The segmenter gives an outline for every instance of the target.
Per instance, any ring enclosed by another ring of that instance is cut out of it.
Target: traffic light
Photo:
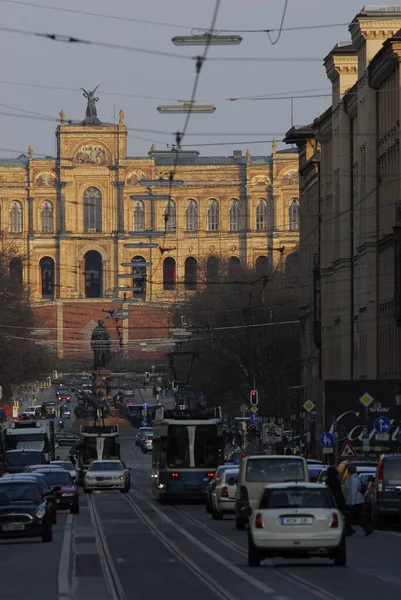
[[[258,403],[258,393],[256,390],[252,390],[250,393],[250,402],[251,406],[256,406]]]
[[[250,429],[251,429],[250,434],[253,437],[257,436],[256,435],[256,426],[254,425],[252,425]]]
[[[149,372],[145,372],[145,379],[146,383],[149,383],[150,381],[150,374]]]
[[[178,381],[174,380],[172,383],[172,388],[173,392],[177,392],[178,390]]]

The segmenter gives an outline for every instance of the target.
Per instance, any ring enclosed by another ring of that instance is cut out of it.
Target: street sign
[[[334,450],[333,451],[333,447],[323,447],[322,450],[323,454],[332,454]]]
[[[250,409],[252,413],[256,414],[258,411],[258,407],[256,406],[252,406],[251,409]]]
[[[141,426],[147,426],[147,421],[142,420],[144,421],[141,422]]]
[[[389,441],[390,435],[389,433],[376,433],[375,436],[376,441]]]
[[[253,423],[257,423],[258,421],[258,419],[256,415],[254,414],[252,414],[250,418],[250,421]]]
[[[367,408],[374,402],[374,399],[370,394],[366,393],[359,398],[359,400],[364,407]]]
[[[143,402],[143,406],[145,409],[148,408],[149,404],[145,402],[144,404]]]
[[[363,438],[369,438],[369,430],[368,426],[364,426],[363,429]]]
[[[315,408],[315,404],[309,399],[303,404],[303,408],[309,413]]]
[[[329,432],[325,432],[321,434],[320,439],[320,444],[325,448],[329,448],[333,446],[334,444],[334,436]]]
[[[271,444],[275,443],[277,441],[276,434],[276,428],[275,424],[270,422],[271,423],[265,423],[263,426],[263,439],[264,443]]]
[[[247,410],[248,410],[248,406],[246,404],[242,404],[240,407],[240,411],[242,414],[246,414]]]
[[[353,458],[357,458],[357,456],[350,441],[346,440],[339,454],[339,458],[342,459]]]
[[[383,433],[388,433],[391,427],[391,420],[386,417],[380,416],[375,420],[374,424],[374,428],[376,432],[380,434]]]

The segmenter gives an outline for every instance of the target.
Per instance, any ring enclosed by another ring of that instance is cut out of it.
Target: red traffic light
[[[250,403],[252,406],[256,406],[258,403],[258,393],[256,390],[252,390],[250,393]]]

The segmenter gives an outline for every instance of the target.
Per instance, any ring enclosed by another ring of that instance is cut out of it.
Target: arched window
[[[52,201],[46,200],[41,204],[40,219],[40,225],[42,233],[53,233],[53,206]]]
[[[138,299],[142,300],[146,300],[146,266],[141,266],[133,266],[132,270],[133,278],[133,296]],[[133,263],[141,263],[146,262],[144,257],[140,256],[134,256],[131,261]]]
[[[216,199],[211,199],[208,201],[207,216],[207,231],[213,232],[219,230],[219,204]]]
[[[87,233],[102,233],[102,195],[100,190],[95,187],[88,187],[84,193],[84,231]]]
[[[197,281],[197,260],[193,257],[188,257],[185,261],[185,277],[184,282],[186,290],[192,290],[196,289]]]
[[[186,222],[186,232],[194,231],[198,231],[198,205],[196,201],[191,198],[188,202],[187,207],[185,212]]]
[[[266,199],[261,198],[258,201],[256,208],[256,231],[263,231],[267,230],[269,223],[269,205]]]
[[[289,208],[289,230],[292,231],[299,231],[299,202],[297,198],[293,198],[290,203]]]
[[[241,269],[241,262],[239,258],[235,256],[231,256],[228,261],[228,270],[227,268],[229,278],[233,278],[237,277],[240,273]]]
[[[286,274],[291,275],[295,275],[299,273],[300,261],[300,257],[298,252],[295,252],[288,255],[286,261],[285,268]]]
[[[85,285],[85,298],[97,298],[102,297],[102,281],[103,269],[102,258],[99,252],[95,251],[89,251],[84,255],[85,265],[84,277]]]
[[[145,213],[144,202],[140,200],[133,201],[133,231],[137,232],[144,231],[145,227]]]
[[[21,258],[11,258],[9,265],[9,273],[11,281],[15,284],[19,286],[23,286],[23,264]]]
[[[269,266],[268,256],[259,256],[256,260],[255,266],[256,268],[256,275],[260,277],[266,275],[267,275]]]
[[[216,280],[218,279],[219,271],[219,261],[217,257],[215,256],[209,256],[207,260],[207,269],[206,267],[207,275],[207,282],[211,281]]]
[[[171,199],[165,204],[164,213],[164,227],[165,231],[170,232],[176,232],[176,202]]]
[[[41,290],[42,298],[47,298],[54,299],[54,262],[52,258],[48,257],[43,257],[40,261],[39,265],[41,273]]]
[[[22,206],[21,202],[17,201],[13,201],[10,208],[9,219],[9,224],[10,232],[15,234],[22,233],[23,227],[23,213]]]
[[[163,290],[174,290],[176,287],[176,262],[174,258],[170,257],[166,257],[163,262]]]
[[[240,203],[238,199],[232,199],[229,204],[229,231],[239,231],[241,227],[241,210]]]

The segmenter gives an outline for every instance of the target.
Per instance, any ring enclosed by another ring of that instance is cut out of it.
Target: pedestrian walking
[[[356,532],[350,523],[349,519],[349,515],[347,513],[347,508],[346,503],[341,485],[339,480],[337,468],[333,466],[329,466],[327,470],[327,477],[326,484],[330,491],[336,503],[337,507],[343,515],[345,523],[345,531],[347,536],[351,536]]]
[[[366,536],[370,535],[373,531],[372,523],[366,518],[366,513],[364,510],[365,499],[361,492],[362,488],[362,483],[356,471],[355,465],[349,465],[348,472],[349,476],[345,488],[345,496],[346,504],[350,513],[351,522],[354,522],[361,525],[364,531]]]

